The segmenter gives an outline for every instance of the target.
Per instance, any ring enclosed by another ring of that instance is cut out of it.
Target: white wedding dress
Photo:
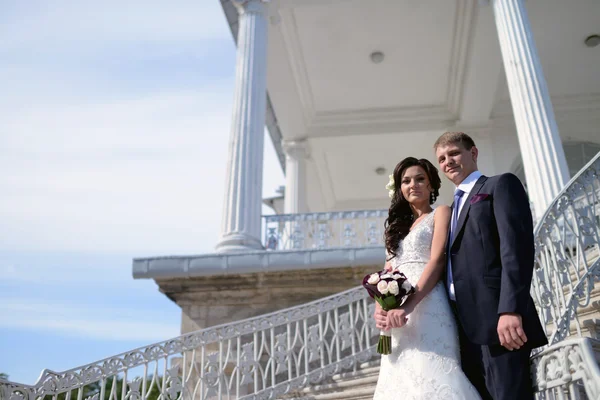
[[[464,400],[481,399],[476,390],[461,369],[458,333],[456,324],[443,283],[440,282],[417,306],[409,316],[407,324],[401,328],[392,328],[392,354],[381,356],[381,367],[374,398],[376,400],[417,400],[449,399],[456,400]],[[434,226],[434,211],[428,215],[400,242],[396,257],[392,262],[392,267],[405,274],[409,281],[415,285],[429,260]]]

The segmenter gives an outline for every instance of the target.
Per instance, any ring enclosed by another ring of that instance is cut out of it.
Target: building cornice
[[[253,273],[276,271],[285,271],[322,268],[331,268],[382,265],[385,260],[385,251],[383,246],[375,246],[371,247],[316,249],[289,251],[249,251],[241,253],[219,253],[191,256],[168,256],[148,258],[138,258],[133,260],[133,279],[171,279],[208,276]]]

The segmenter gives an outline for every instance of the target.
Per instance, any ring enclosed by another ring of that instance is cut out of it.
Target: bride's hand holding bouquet
[[[378,328],[382,329],[377,349],[378,353],[383,354],[391,354],[391,334],[390,329],[393,327],[399,327],[406,323],[406,311],[399,308],[410,294],[414,293],[415,289],[407,279],[405,275],[397,271],[389,271],[385,269],[384,270],[365,276],[363,280],[363,286],[368,291],[369,295],[377,301],[375,317]]]

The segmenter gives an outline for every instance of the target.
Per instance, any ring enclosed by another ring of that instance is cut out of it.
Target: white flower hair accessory
[[[389,181],[387,185],[386,186],[387,191],[388,189],[388,194],[390,198],[393,198],[396,188],[395,187],[395,183],[393,175],[389,175]]]

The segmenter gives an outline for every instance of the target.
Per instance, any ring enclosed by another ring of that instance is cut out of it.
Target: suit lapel
[[[453,235],[454,237],[450,247],[451,248],[453,247],[459,234],[463,228],[471,205],[470,202],[473,196],[479,193],[483,185],[487,179],[487,177],[482,175],[477,181],[474,186],[465,200],[458,219],[456,227],[456,231]],[[455,206],[453,202],[453,207]]]

